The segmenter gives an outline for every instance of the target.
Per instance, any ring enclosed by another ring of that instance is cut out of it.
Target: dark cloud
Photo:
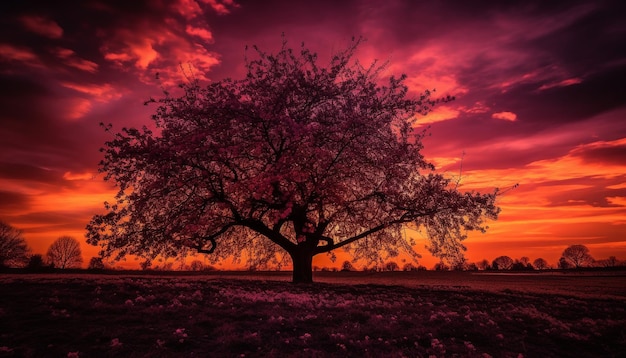
[[[62,181],[62,175],[51,170],[38,167],[22,163],[14,163],[0,162],[0,177],[4,179],[34,181],[39,181],[51,184],[59,185]]]
[[[585,162],[597,164],[600,163],[626,166],[626,143],[621,143],[614,145],[610,143],[600,143],[600,144],[592,146],[583,147],[573,151],[574,156],[582,158]]]
[[[29,206],[31,201],[27,195],[8,191],[0,190],[0,203],[3,203],[0,206],[0,213],[6,214],[10,214],[14,211],[18,211],[23,210]]]

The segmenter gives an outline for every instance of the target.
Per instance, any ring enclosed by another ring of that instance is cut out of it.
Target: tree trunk
[[[299,247],[293,252],[289,252],[292,259],[293,270],[292,283],[313,283],[312,272],[312,260],[313,256],[312,252],[304,247]]]

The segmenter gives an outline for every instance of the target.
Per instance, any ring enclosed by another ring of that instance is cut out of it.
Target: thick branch
[[[369,229],[357,235],[336,244],[332,244],[332,238],[330,241],[324,240],[330,244],[318,248],[317,253],[329,252],[329,251],[346,246],[355,242],[365,237],[390,227],[397,224],[401,224],[410,222],[420,217],[428,216],[433,215],[439,212],[449,209],[450,208],[441,208],[439,209],[421,213],[414,213],[408,212],[403,215],[399,218],[379,225]]]
[[[259,220],[249,219],[241,220],[241,224],[266,237],[287,251],[292,251],[297,246],[290,241],[281,234],[280,233],[269,228]]]
[[[212,246],[208,249],[204,249],[205,245],[199,245],[193,248],[200,252],[198,253],[210,254],[214,252],[217,246],[216,239],[216,238],[225,233],[231,228],[235,226],[237,224],[233,223],[229,223],[221,228],[220,230],[213,234],[209,236],[203,238],[204,242],[209,241],[211,245]]]

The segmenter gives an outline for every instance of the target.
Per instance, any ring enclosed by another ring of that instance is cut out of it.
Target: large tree
[[[562,258],[568,261],[574,268],[578,268],[588,266],[592,264],[594,260],[592,256],[590,255],[589,250],[585,245],[572,245],[567,247],[562,254]]]
[[[79,268],[82,264],[83,260],[79,242],[74,238],[70,236],[61,236],[50,245],[46,255],[48,262],[56,268],[66,269],[67,268]]]
[[[88,242],[102,247],[102,254],[119,258],[129,253],[149,258],[174,255],[186,246],[202,253],[212,253],[216,259],[232,256],[255,260],[255,266],[292,259],[294,282],[312,282],[312,257],[341,248],[351,250],[355,257],[381,262],[380,253],[396,256],[400,249],[416,254],[402,232],[404,225],[411,225],[424,231],[430,240],[429,250],[439,258],[456,258],[463,255],[462,241],[470,230],[485,231],[484,218],[497,218],[496,193],[460,192],[455,183],[437,173],[421,154],[423,132],[413,131],[416,119],[430,111],[435,102],[429,92],[410,98],[403,78],[391,77],[384,86],[380,77],[382,67],[375,64],[365,68],[352,58],[359,43],[355,41],[345,50],[334,55],[328,66],[320,66],[316,55],[303,46],[297,51],[285,45],[277,54],[269,54],[256,49],[255,59],[246,61],[247,75],[241,80],[226,79],[203,87],[194,81],[182,86],[185,93],[178,97],[166,94],[153,118],[155,129],[125,128],[105,145],[101,169],[120,189],[114,204],[104,203],[108,213],[94,216],[88,227]]]
[[[514,261],[509,256],[503,255],[505,256],[500,256],[494,259],[492,263],[492,268],[499,270],[509,270],[513,267]]]
[[[0,220],[0,267],[22,266],[26,264],[29,258],[28,255],[30,250],[20,230]]]

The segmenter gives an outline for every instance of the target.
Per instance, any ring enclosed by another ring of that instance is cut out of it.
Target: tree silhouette
[[[53,265],[56,268],[66,269],[67,268],[75,268],[80,267],[83,261],[79,243],[77,240],[69,236],[61,236],[51,244],[47,252],[46,256],[49,264]]]
[[[23,266],[28,262],[29,258],[28,254],[30,250],[23,237],[21,231],[2,221],[0,221],[0,268],[2,267]]]
[[[491,267],[489,262],[487,259],[483,259],[476,264],[478,269],[481,270],[489,270]]]
[[[200,271],[204,270],[204,264],[199,260],[194,260],[189,264],[191,265],[189,267],[191,271]]]
[[[509,270],[513,267],[514,261],[508,256],[500,256],[496,258],[495,258],[492,263],[492,268],[498,270]]]
[[[589,249],[584,245],[572,245],[567,247],[562,254],[562,257],[568,261],[574,268],[578,268],[588,266],[593,262],[593,257],[589,253]]]
[[[405,239],[402,229],[406,224],[421,229],[429,238],[429,251],[438,258],[447,259],[462,256],[465,249],[462,242],[470,230],[485,231],[485,218],[496,219],[499,209],[494,205],[497,191],[490,194],[459,191],[456,183],[437,173],[421,154],[423,134],[413,130],[417,116],[427,114],[437,102],[426,92],[412,99],[402,77],[393,77],[383,86],[380,77],[383,67],[374,64],[365,68],[352,58],[360,41],[354,41],[348,48],[335,55],[328,66],[320,66],[316,55],[303,46],[297,51],[284,45],[276,55],[256,50],[256,60],[246,61],[247,75],[241,80],[227,79],[201,87],[196,81],[182,86],[184,94],[178,98],[166,94],[153,118],[157,130],[125,128],[106,144],[100,170],[120,188],[115,204],[104,203],[108,213],[94,216],[87,228],[88,243],[102,246],[102,253],[120,258],[129,253],[150,258],[174,256],[185,246],[202,253],[213,254],[213,259],[248,257],[256,268],[269,263],[293,262],[293,282],[312,282],[312,257],[341,248],[350,250],[355,258],[376,262],[383,251],[393,258],[401,249],[415,256],[412,239]]]
[[[341,267],[341,271],[355,271],[355,269],[351,262],[346,260],[347,261],[344,261]]]
[[[106,267],[101,257],[92,257],[88,265],[88,269],[91,270],[104,270]]]
[[[33,271],[37,271],[42,269],[45,267],[43,257],[41,254],[35,254],[31,256],[30,257],[27,266],[28,269]]]
[[[407,263],[403,265],[402,270],[403,271],[416,271],[419,269],[416,266],[411,263]]]
[[[384,264],[384,271],[399,271],[399,266],[396,262],[392,261],[390,261]]]
[[[610,257],[604,260],[601,260],[601,265],[605,267],[614,267],[618,266],[619,262],[616,256],[608,256]]]
[[[538,258],[533,261],[533,266],[538,270],[544,270],[549,268],[549,266],[546,260],[542,258]]]
[[[571,262],[570,264],[569,260],[562,256],[559,260],[558,263],[558,268],[563,269],[568,269],[572,267]]]

